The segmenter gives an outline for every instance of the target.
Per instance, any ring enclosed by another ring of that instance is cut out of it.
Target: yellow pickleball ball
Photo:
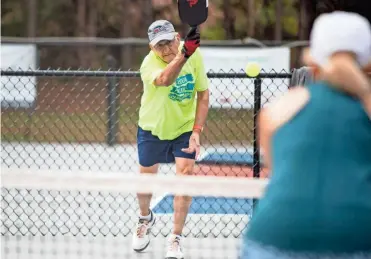
[[[246,65],[245,72],[249,77],[254,77],[258,76],[261,70],[261,68],[259,64],[255,62],[250,62]]]

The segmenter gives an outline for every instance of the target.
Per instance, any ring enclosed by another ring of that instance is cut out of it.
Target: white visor
[[[358,14],[338,11],[336,11],[331,13],[320,15],[314,23],[311,34],[310,45],[310,53],[314,62],[318,65],[323,66],[327,63],[329,58],[334,54],[338,52],[345,51],[353,52],[356,56],[359,65],[363,66],[370,62],[371,52],[371,31],[369,22],[363,17]]]

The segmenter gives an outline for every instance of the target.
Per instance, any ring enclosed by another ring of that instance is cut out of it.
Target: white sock
[[[141,215],[139,215],[139,218],[147,221],[151,221],[152,219],[152,212],[151,209],[149,215],[145,216]]]

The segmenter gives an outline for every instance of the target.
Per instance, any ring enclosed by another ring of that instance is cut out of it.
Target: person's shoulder
[[[202,52],[201,52],[200,48],[197,48],[196,50],[190,58],[189,58],[193,66],[197,66],[196,67],[202,64],[203,62]]]
[[[144,58],[141,64],[140,69],[141,70],[146,67],[149,66],[155,65],[157,63],[157,59],[154,53],[152,52],[154,51],[150,51]]]
[[[291,88],[285,93],[272,102],[262,109],[259,115],[259,119],[263,124],[263,121],[268,121],[271,123],[265,125],[269,125],[271,131],[273,131],[280,126],[285,123],[298,113],[308,102],[310,98],[309,92],[307,88],[303,86],[296,86],[298,87]]]
[[[309,92],[306,86],[297,86],[296,87],[288,89],[284,94],[277,98],[271,103],[267,105],[267,110],[273,112],[281,111],[291,107],[299,106],[303,103],[306,102],[309,96]]]
[[[202,56],[201,47],[198,47],[195,52],[194,54],[196,58],[202,58]]]

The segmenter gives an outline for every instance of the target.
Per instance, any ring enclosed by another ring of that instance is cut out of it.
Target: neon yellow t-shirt
[[[167,65],[151,51],[145,58],[142,63],[140,70],[144,90],[141,101],[141,105],[139,113],[139,126],[144,130],[150,131],[161,140],[172,140],[186,132],[192,131],[194,123],[197,103],[195,94],[199,91],[204,91],[208,89],[208,79],[205,71],[202,57],[199,48],[195,53],[187,60],[174,84],[168,87],[156,87],[153,83],[156,78]]]

